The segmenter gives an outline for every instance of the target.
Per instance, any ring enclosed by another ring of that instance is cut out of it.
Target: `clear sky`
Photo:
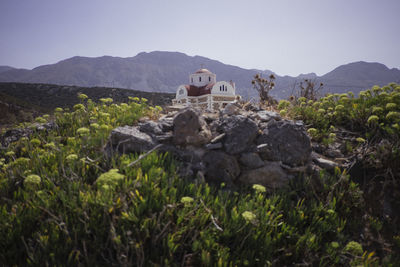
[[[200,55],[245,68],[269,69],[281,75],[291,75],[296,76],[301,73],[315,72],[321,75],[340,65],[356,61],[380,62],[391,68],[400,68],[400,0],[200,0],[9,0],[0,0],[0,65],[8,65],[20,68],[31,68],[45,64],[51,64],[76,55],[94,57],[106,55],[124,57],[131,57],[142,51],[150,52],[155,50],[183,52],[191,56]]]

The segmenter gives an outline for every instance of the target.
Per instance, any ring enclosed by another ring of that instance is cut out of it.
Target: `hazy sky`
[[[0,0],[0,65],[8,65],[21,68],[31,68],[45,64],[51,64],[76,55],[94,57],[105,55],[131,57],[142,51],[179,51],[192,56],[199,55],[246,68],[269,69],[279,74],[296,75],[303,73],[314,72],[321,75],[342,64],[358,61],[380,62],[390,67],[400,68],[400,0],[279,0],[271,1],[263,0],[78,0]]]

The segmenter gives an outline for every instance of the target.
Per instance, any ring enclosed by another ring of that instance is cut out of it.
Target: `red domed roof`
[[[205,73],[211,74],[212,73],[208,70],[203,68],[201,69],[200,69],[195,72],[196,74]]]

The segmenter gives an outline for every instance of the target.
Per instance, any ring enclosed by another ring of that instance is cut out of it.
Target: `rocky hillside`
[[[94,87],[90,88],[74,86],[64,86],[48,84],[7,83],[0,83],[0,109],[4,115],[0,119],[0,128],[10,126],[14,123],[26,121],[30,121],[34,118],[41,114],[48,113],[52,113],[56,107],[67,107],[72,108],[72,106],[78,103],[79,99],[76,97],[78,93],[83,93],[87,95],[95,101],[99,101],[99,99],[104,98],[111,97],[117,102],[123,102],[128,101],[128,97],[136,97],[148,99],[151,104],[163,106],[170,105],[175,94],[147,92],[116,88]]]
[[[115,103],[107,97],[99,103],[89,100],[86,95],[79,95],[80,103],[69,110],[56,109],[53,117],[44,116],[27,128],[12,129],[0,136],[0,232],[2,236],[0,261],[8,265],[40,264],[53,265],[117,264],[124,265],[211,266],[221,264],[257,266],[262,265],[284,266],[299,265],[350,266],[399,265],[399,179],[400,85],[391,85],[362,92],[358,98],[351,94],[331,95],[316,101],[298,98],[292,101],[281,101],[278,106],[261,108],[248,102],[231,103],[218,113],[204,113],[191,109],[163,110],[150,107],[145,99],[130,98],[127,103]]]
[[[7,82],[42,83],[93,87],[96,86],[125,88],[151,92],[166,92],[173,93],[180,84],[187,82],[189,74],[200,68],[202,64],[216,74],[218,80],[235,80],[239,93],[245,98],[255,97],[256,93],[251,87],[251,80],[255,74],[260,73],[266,76],[274,72],[267,70],[245,69],[200,56],[188,56],[182,53],[174,52],[164,52],[157,51],[148,53],[143,52],[133,57],[125,58],[106,56],[94,58],[82,57],[73,57],[54,64],[40,66],[31,70],[17,69],[8,70],[0,73],[0,81]],[[343,92],[352,91],[356,93],[363,89],[377,85],[382,86],[391,82],[400,82],[400,69],[389,69],[382,64],[376,63],[358,62],[338,67],[328,74],[318,77],[314,74],[304,74],[297,77],[283,76],[276,75],[276,88],[271,92],[275,97],[282,98],[288,97],[296,83],[305,78],[314,78],[325,84],[326,91],[333,92]]]

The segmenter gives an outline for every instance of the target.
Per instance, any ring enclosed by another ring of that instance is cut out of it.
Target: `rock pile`
[[[34,123],[30,126],[25,128],[16,128],[7,130],[4,134],[0,135],[0,145],[5,148],[9,146],[12,143],[17,141],[23,137],[28,137],[32,135],[35,131],[44,131],[46,132],[50,130],[58,128],[57,127],[57,125],[53,122],[50,122],[46,123]]]
[[[157,145],[162,144],[159,150],[163,152],[171,152],[182,164],[180,170],[182,175],[191,177],[204,178],[207,182],[217,184],[223,183],[232,188],[244,184],[261,184],[270,189],[278,188],[286,185],[290,179],[301,173],[311,172],[313,168],[312,149],[310,139],[301,121],[292,121],[283,119],[278,113],[264,110],[245,110],[230,104],[218,114],[214,113],[202,113],[197,110],[190,108],[168,113],[156,121],[144,121],[135,126],[118,127],[112,131],[110,141],[105,148],[108,154],[118,151],[120,153],[140,153],[148,151]]]

